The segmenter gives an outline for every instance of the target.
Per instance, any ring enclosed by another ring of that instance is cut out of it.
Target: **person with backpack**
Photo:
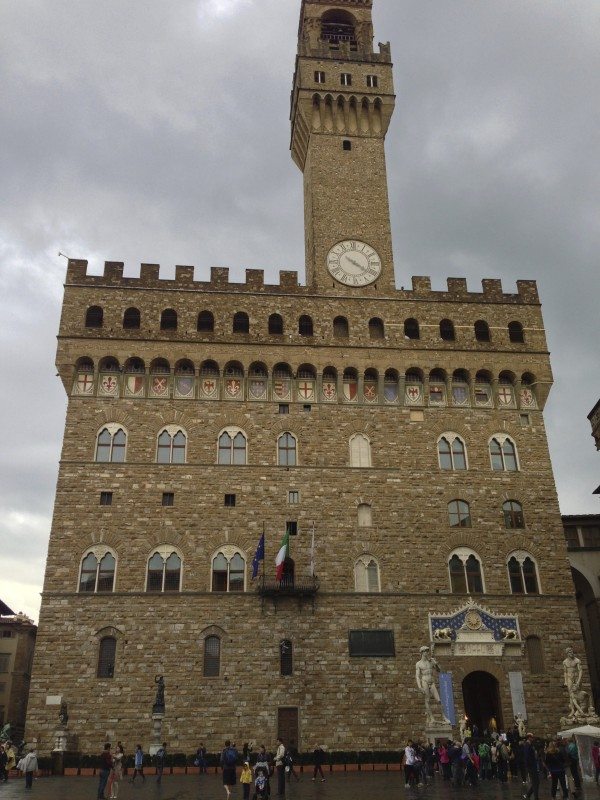
[[[238,753],[235,747],[230,740],[226,740],[224,749],[221,754],[220,762],[223,774],[223,783],[228,800],[231,794],[231,790],[236,783],[237,778],[236,773],[236,766],[238,759]]]
[[[156,770],[157,778],[156,780],[157,784],[161,784],[162,776],[165,764],[166,755],[167,751],[167,745],[164,741],[162,745],[158,750],[155,755]]]
[[[508,747],[505,741],[500,738],[497,743],[496,758],[498,776],[501,783],[506,783],[508,779],[508,770],[510,754]]]
[[[478,751],[480,762],[480,779],[485,780],[491,779],[492,770],[491,769],[491,754],[490,747],[487,742],[484,741],[479,744]]]
[[[34,775],[38,768],[38,761],[35,746],[31,746],[26,756],[22,759],[21,768],[25,776],[25,789],[32,789]]]

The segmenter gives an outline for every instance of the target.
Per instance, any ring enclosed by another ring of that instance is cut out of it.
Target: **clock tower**
[[[395,103],[390,44],[379,44],[379,53],[373,50],[372,0],[303,0],[300,17],[298,51],[292,96],[291,120],[292,126],[291,153],[304,176],[306,275],[308,286],[321,291],[379,293],[395,288],[384,143]]]

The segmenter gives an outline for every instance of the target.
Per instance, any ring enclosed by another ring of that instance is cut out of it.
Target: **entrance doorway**
[[[286,748],[294,748],[299,749],[298,711],[298,707],[280,707],[278,710],[278,723],[277,727],[278,733],[278,738],[282,739]]]
[[[462,688],[465,712],[471,724],[476,724],[481,734],[486,729],[491,730],[495,722],[498,731],[503,730],[503,721],[498,680],[490,673],[483,671],[475,671],[468,674],[462,682]]]

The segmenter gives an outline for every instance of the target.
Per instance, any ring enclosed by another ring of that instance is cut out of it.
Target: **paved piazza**
[[[311,781],[310,776],[305,773],[298,784],[292,783],[287,789],[287,800],[379,800],[385,798],[448,800],[461,797],[491,800],[520,800],[524,789],[519,781],[511,781],[503,787],[498,782],[482,783],[476,788],[464,787],[457,791],[437,778],[431,786],[417,790],[405,790],[401,772],[338,774],[328,775],[325,783]],[[161,787],[157,786],[151,776],[147,778],[146,783],[132,786],[124,782],[119,793],[120,800],[135,798],[139,800],[224,800],[225,795],[220,776],[165,776]],[[0,786],[0,799],[10,800],[30,796],[52,800],[93,800],[97,794],[98,778],[77,777],[61,778],[53,777],[36,779],[31,793],[26,792],[23,780],[14,779]],[[594,784],[587,784],[583,800],[600,800],[600,791]],[[550,781],[542,780],[540,788],[540,800],[548,800],[550,796]],[[239,783],[232,794],[232,800],[242,800],[242,790]]]

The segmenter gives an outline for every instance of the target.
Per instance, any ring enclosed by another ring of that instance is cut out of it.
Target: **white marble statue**
[[[569,714],[571,718],[585,717],[586,713],[580,703],[579,691],[583,675],[581,663],[580,659],[575,656],[572,646],[566,649],[566,657],[563,661],[564,686],[566,687],[569,695]]]
[[[525,721],[520,713],[515,715],[515,723],[517,727],[520,738],[526,738],[526,725]]]
[[[450,724],[443,714],[439,694],[437,689],[436,680],[437,675],[440,671],[440,667],[433,657],[429,646],[424,646],[420,648],[421,658],[416,664],[416,670],[415,674],[417,687],[424,694],[426,717],[427,723],[433,725],[440,721],[448,725]],[[439,712],[439,719],[436,721],[432,706],[432,701],[437,704]]]

